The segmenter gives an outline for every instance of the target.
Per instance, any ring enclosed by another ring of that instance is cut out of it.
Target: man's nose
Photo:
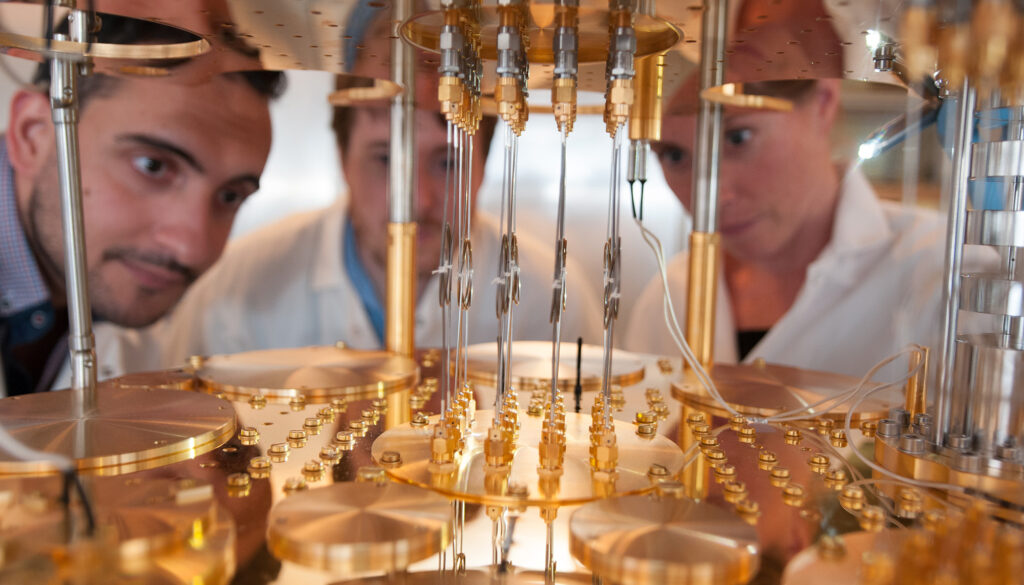
[[[209,267],[219,256],[230,229],[230,223],[225,229],[214,215],[212,197],[208,195],[202,197],[193,195],[177,198],[173,203],[163,206],[157,221],[156,242],[161,251],[168,253],[178,263],[200,273]]]
[[[446,182],[443,176],[438,177],[426,170],[420,169],[417,173],[416,191],[415,196],[417,204],[417,217],[421,220],[432,220],[443,221],[444,209],[446,194]],[[454,190],[456,184],[453,182],[448,188]],[[452,213],[451,208],[448,215]]]

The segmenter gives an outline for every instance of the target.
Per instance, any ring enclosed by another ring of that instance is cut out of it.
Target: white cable
[[[39,451],[26,446],[19,441],[0,425],[0,448],[19,460],[29,462],[42,462],[52,464],[59,472],[64,473],[71,472],[74,468],[72,460],[59,454]]]

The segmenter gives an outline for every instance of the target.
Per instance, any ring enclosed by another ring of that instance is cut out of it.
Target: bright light
[[[871,29],[867,31],[865,38],[866,43],[867,47],[870,51],[873,51],[879,47],[882,41],[882,37],[879,31]]]
[[[877,155],[879,151],[877,141],[868,141],[861,144],[858,149],[858,156],[860,160],[867,160],[872,158]]]

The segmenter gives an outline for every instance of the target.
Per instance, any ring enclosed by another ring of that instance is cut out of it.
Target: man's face
[[[267,101],[239,79],[221,77],[200,85],[188,86],[160,80],[123,80],[88,98],[81,112],[79,129],[89,289],[95,313],[122,326],[141,326],[151,323],[171,308],[192,282],[220,257],[239,205],[258,188],[258,180],[270,149],[271,131]],[[58,287],[64,287],[64,259],[56,155],[53,146],[34,176],[19,205],[30,238],[48,279]]]
[[[810,97],[789,112],[770,112],[727,108],[724,113],[719,175],[719,204],[718,227],[726,250],[737,258],[750,261],[771,261],[797,242],[802,229],[807,223],[828,213],[835,195],[829,138],[832,115],[817,97]],[[669,185],[688,211],[692,211],[692,186],[696,115],[666,115],[663,131],[664,140],[653,146]]]
[[[343,172],[349,188],[349,213],[360,248],[382,267],[386,264],[388,212],[386,203],[389,153],[389,121],[387,108],[378,107],[358,108],[354,116],[348,144],[343,148],[342,157]],[[444,210],[448,153],[446,122],[436,111],[418,109],[416,113],[415,184],[415,213],[418,224],[417,233],[416,266],[419,282],[424,283],[438,266]],[[483,176],[484,157],[481,142],[478,136],[473,148],[473,181],[471,192],[474,205]]]

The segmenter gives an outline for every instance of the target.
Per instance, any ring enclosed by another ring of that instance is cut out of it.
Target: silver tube
[[[57,57],[51,61],[50,99],[56,139],[58,173],[61,192],[62,216],[65,256],[65,281],[69,319],[68,343],[71,368],[72,415],[83,419],[96,409],[96,359],[88,290],[78,132],[78,69],[72,61]],[[73,10],[70,15],[72,40],[82,42],[85,36],[85,13]]]
[[[413,47],[401,39],[400,27],[412,14],[413,0],[393,0],[393,23],[391,53],[392,80],[405,89],[392,99],[390,121],[389,171],[388,198],[389,221],[393,223],[409,223],[415,221],[414,213],[415,135],[415,56]]]
[[[951,407],[954,391],[953,386],[957,328],[961,278],[963,244],[966,228],[966,211],[970,173],[972,126],[977,93],[966,78],[960,98],[952,160],[952,177],[948,185],[950,202],[947,224],[943,301],[943,334],[940,347],[938,375],[938,390],[936,404],[936,422],[931,440],[938,445],[942,445],[951,425]]]
[[[718,187],[718,177],[722,113],[720,104],[701,99],[697,122],[696,158],[693,188],[694,232],[713,232],[717,230]],[[722,85],[724,81],[725,61],[726,19],[728,12],[728,0],[706,0],[702,19],[701,80],[701,89]]]

